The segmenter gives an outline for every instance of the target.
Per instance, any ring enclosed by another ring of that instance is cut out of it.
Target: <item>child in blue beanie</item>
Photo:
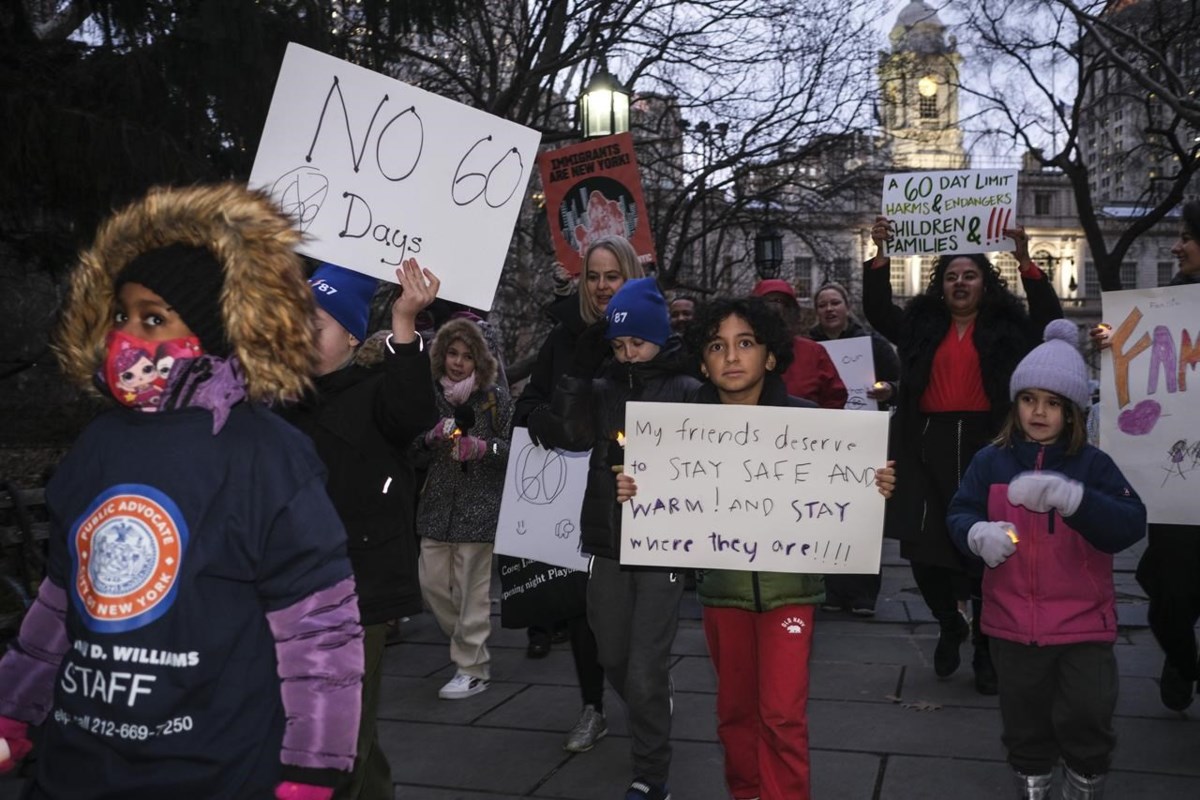
[[[353,770],[339,780],[333,800],[362,800],[392,795],[391,769],[378,740],[376,718],[388,621],[417,614],[422,610],[415,534],[416,473],[404,454],[409,442],[437,421],[429,359],[415,330],[417,315],[434,300],[439,286],[436,276],[407,259],[395,273],[402,290],[391,308],[391,328],[367,339],[370,302],[380,282],[373,277],[332,264],[320,264],[308,282],[315,304],[318,360],[311,391],[301,401],[282,410],[283,417],[309,436],[329,474],[325,489],[346,530],[348,551],[358,590],[358,605],[363,627],[364,672],[361,715]]]
[[[1023,798],[1049,797],[1054,767],[1063,760],[1064,798],[1100,798],[1115,744],[1112,720],[1117,698],[1118,677],[1113,648],[1117,633],[1112,556],[1146,535],[1146,508],[1108,455],[1086,443],[1085,418],[1090,399],[1086,365],[1076,349],[1077,329],[1069,320],[1058,319],[1045,326],[1045,341],[1021,361],[1010,379],[1011,412],[995,442],[976,453],[949,507],[947,520],[952,539],[961,551],[984,561],[982,630],[987,634],[998,677],[1004,743]]]
[[[581,513],[582,551],[592,556],[587,593],[588,621],[596,635],[600,662],[610,682],[625,703],[628,714],[634,777],[627,791],[626,800],[670,800],[667,783],[670,761],[671,693],[669,673],[670,649],[676,630],[683,587],[682,574],[664,569],[623,567],[619,560],[621,514],[617,500],[615,467],[624,463],[624,450],[617,438],[625,429],[625,406],[628,401],[689,402],[701,386],[691,374],[680,340],[671,331],[667,306],[654,278],[628,279],[607,304],[604,320],[584,331],[577,341],[573,364],[555,389],[543,445],[576,451],[591,450],[587,484]]]

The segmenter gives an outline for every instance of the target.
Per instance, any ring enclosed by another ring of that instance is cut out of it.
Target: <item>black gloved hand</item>
[[[526,421],[527,430],[533,444],[546,449],[553,449],[546,443],[549,421],[549,409],[544,405],[539,405],[530,414]]]
[[[607,320],[601,320],[586,328],[576,339],[571,367],[567,370],[570,376],[580,378],[593,378],[612,351],[611,345],[606,338],[607,328]]]

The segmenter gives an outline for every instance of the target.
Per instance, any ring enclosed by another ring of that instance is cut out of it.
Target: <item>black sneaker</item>
[[[953,620],[948,624],[942,623],[939,639],[935,648],[934,657],[934,666],[935,674],[940,678],[946,678],[950,676],[957,670],[961,663],[959,651],[961,645],[966,639],[970,631],[969,625],[964,617],[956,611]]]
[[[973,658],[974,680],[976,690],[980,695],[993,696],[998,694],[998,678],[986,644],[976,646]]]
[[[1181,676],[1178,672],[1167,660],[1164,663],[1160,677],[1160,697],[1164,706],[1175,711],[1184,711],[1191,705],[1193,697],[1194,682]]]
[[[536,659],[545,658],[550,653],[552,640],[550,632],[540,628],[530,628],[528,635],[528,643],[526,652],[526,656],[531,659]]]
[[[625,800],[671,800],[670,792],[665,785],[659,785],[642,778],[637,778],[630,784],[625,796]]]

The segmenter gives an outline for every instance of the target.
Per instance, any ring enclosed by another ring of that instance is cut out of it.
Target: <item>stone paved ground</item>
[[[819,612],[811,671],[810,719],[814,797],[830,800],[982,800],[1014,797],[999,740],[1000,724],[995,700],[974,693],[969,666],[944,683],[934,678],[930,662],[937,631],[918,596],[908,570],[888,542],[878,617],[869,621]],[[564,644],[540,662],[524,658],[524,632],[494,628],[493,682],[488,692],[460,702],[438,701],[436,691],[453,673],[446,642],[428,614],[403,624],[401,641],[388,648],[380,730],[395,774],[395,797],[416,800],[510,800],[521,797],[569,800],[619,800],[629,779],[628,740],[620,702],[609,692],[610,735],[588,754],[571,755],[561,749],[562,738],[576,719],[579,704],[569,652]],[[1107,796],[1109,800],[1193,800],[1200,797],[1200,703],[1186,716],[1162,709],[1156,688],[1161,657],[1145,625],[1145,599],[1131,576],[1138,550],[1118,557],[1117,578],[1122,629],[1117,651],[1122,686],[1116,721],[1119,745]],[[675,800],[720,800],[725,797],[714,713],[715,683],[700,627],[698,605],[689,597],[673,649],[673,675],[676,692],[672,789]],[[17,797],[17,782],[0,783],[0,800]]]

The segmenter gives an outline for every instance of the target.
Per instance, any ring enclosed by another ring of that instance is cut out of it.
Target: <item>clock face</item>
[[[938,90],[938,85],[936,79],[931,76],[925,76],[920,79],[918,83],[918,91],[921,96],[930,97],[935,96]]]

